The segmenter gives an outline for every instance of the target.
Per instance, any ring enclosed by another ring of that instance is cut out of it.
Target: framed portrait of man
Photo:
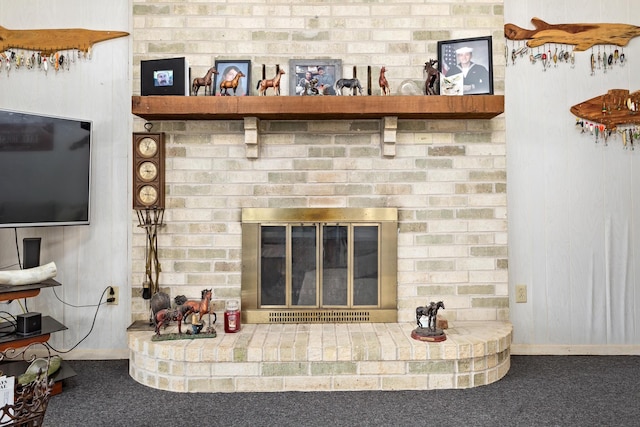
[[[219,74],[214,74],[213,93],[217,96],[244,96],[251,95],[251,60],[215,60],[215,67]]]
[[[323,60],[289,60],[289,95],[335,95],[334,83],[342,77],[342,61],[337,59]]]
[[[438,62],[441,74],[440,83],[440,95],[464,95],[493,94],[492,45],[492,36],[442,41],[438,41]]]
[[[184,57],[176,58],[148,60],[141,61],[141,95],[181,95],[185,96],[189,95],[189,83],[190,73],[188,63]]]

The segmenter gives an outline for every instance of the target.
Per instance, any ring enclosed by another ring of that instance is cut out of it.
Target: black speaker
[[[40,258],[41,238],[23,238],[23,254],[24,260],[23,265],[23,269],[26,269],[40,266]]]
[[[28,335],[37,333],[41,333],[42,319],[41,313],[35,312],[28,312],[30,313],[19,314],[16,318],[17,322],[16,329],[16,333],[19,335]]]

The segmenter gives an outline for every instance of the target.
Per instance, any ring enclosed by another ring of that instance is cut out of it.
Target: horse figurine
[[[241,77],[245,77],[245,76],[240,70],[236,75],[233,80],[229,81],[225,80],[222,80],[219,85],[222,97],[223,96],[229,96],[228,89],[233,89],[234,95],[239,84],[239,80]]]
[[[380,71],[379,80],[379,84],[381,91],[381,95],[390,95],[390,89],[389,84],[385,76],[386,68],[383,66]]]
[[[182,335],[181,327],[182,321],[184,317],[181,311],[177,309],[164,308],[160,310],[155,314],[153,318],[155,326],[155,332],[157,336],[160,336],[160,329],[162,326],[167,327],[171,321],[178,321],[178,333]]]
[[[207,72],[205,76],[200,78],[194,78],[192,85],[192,92],[193,96],[197,96],[200,87],[203,86],[205,87],[205,97],[207,94],[207,87],[209,91],[209,96],[211,93],[213,78],[212,79],[213,74],[219,74],[215,67],[211,67]]]
[[[162,326],[167,327],[171,321],[178,321],[178,330],[179,334],[182,334],[181,325],[183,317],[183,313],[179,310],[171,308],[171,303],[169,295],[163,292],[158,292],[151,297],[150,304],[152,312],[152,318],[155,328],[155,332],[158,337],[160,334],[160,329]]]
[[[201,321],[204,315],[209,313],[210,302],[212,297],[212,289],[203,289],[201,295],[201,301],[191,300],[187,300],[185,296],[183,295],[176,296],[174,299],[177,305],[181,306],[180,310],[183,317],[187,317],[188,315],[193,313],[193,315],[198,314],[199,318],[198,320]]]
[[[440,74],[438,70],[435,66],[439,61],[431,59],[429,62],[425,62],[424,70],[427,74],[425,85],[425,95],[439,95],[439,76]]]
[[[258,96],[262,96],[266,95],[266,89],[270,87],[274,87],[274,95],[279,96],[280,94],[280,84],[281,76],[286,72],[281,68],[273,79],[263,79],[258,82],[256,89],[258,89]]]
[[[421,306],[416,308],[416,319],[418,327],[422,328],[423,327],[420,321],[422,316],[427,316],[427,328],[431,331],[436,331],[436,325],[437,313],[440,308],[445,309],[444,302],[440,301],[437,303],[432,302],[426,306]]]
[[[355,96],[356,94],[356,89],[362,96],[362,86],[357,78],[347,79],[343,79],[343,78],[336,81],[334,85],[334,90],[338,96],[342,95],[342,90],[344,87],[352,89],[352,95]]]

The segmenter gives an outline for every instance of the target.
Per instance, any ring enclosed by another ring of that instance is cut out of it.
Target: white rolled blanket
[[[0,271],[0,285],[24,285],[38,283],[56,276],[57,274],[57,268],[54,262],[50,262],[50,263],[40,266],[32,268],[21,270]]]

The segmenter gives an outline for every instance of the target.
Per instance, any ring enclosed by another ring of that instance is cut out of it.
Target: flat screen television
[[[92,121],[33,114],[0,109],[0,227],[21,227],[86,225],[90,224],[90,198]]]

